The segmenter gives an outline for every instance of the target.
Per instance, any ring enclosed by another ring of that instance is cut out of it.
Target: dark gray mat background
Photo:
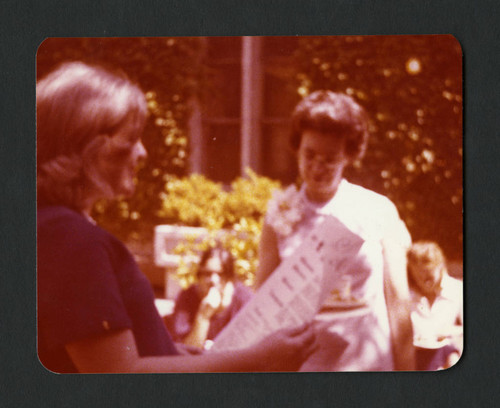
[[[499,334],[498,304],[499,172],[498,92],[499,66],[499,7],[497,2],[485,0],[393,1],[382,0],[282,1],[160,1],[156,0],[124,1],[3,0],[0,16],[0,121],[2,125],[0,139],[0,407],[131,407],[136,406],[209,407],[342,407],[346,406],[391,407],[491,407],[499,400],[497,339]],[[289,35],[343,35],[348,34],[453,34],[462,45],[464,54],[465,240],[465,353],[460,363],[448,371],[436,373],[371,373],[120,375],[53,375],[39,364],[36,353],[36,300],[35,135],[35,60],[37,46],[47,37],[116,36]]]

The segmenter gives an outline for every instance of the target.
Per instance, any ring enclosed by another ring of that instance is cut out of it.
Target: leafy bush
[[[189,255],[198,253],[213,245],[217,238],[231,252],[236,261],[235,270],[237,276],[249,285],[253,284],[254,277],[258,262],[258,246],[267,203],[271,196],[274,189],[281,188],[281,183],[259,175],[247,168],[245,177],[238,177],[231,185],[229,191],[225,191],[223,184],[214,182],[202,175],[194,174],[182,178],[171,176],[165,186],[165,191],[162,195],[162,208],[157,215],[163,219],[164,223],[207,228],[208,236],[199,243],[192,237],[188,237],[176,247],[176,254]],[[195,281],[196,265],[182,261],[176,273],[183,286]]]

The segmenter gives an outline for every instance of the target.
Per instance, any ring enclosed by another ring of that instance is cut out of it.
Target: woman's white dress
[[[328,202],[320,206],[307,200],[304,189],[300,190],[303,207],[301,220],[295,225],[290,235],[284,236],[278,234],[278,249],[282,260],[295,252],[304,239],[326,214],[337,218],[349,229],[361,237],[364,241],[358,253],[342,271],[339,280],[350,282],[350,299],[344,308],[323,308],[317,315],[314,322],[317,330],[320,347],[301,367],[301,371],[381,371],[393,369],[393,362],[388,318],[384,293],[384,262],[382,248],[382,240],[387,237],[397,239],[405,249],[410,245],[411,238],[393,203],[382,195],[342,180],[334,197]],[[340,356],[337,351],[342,340],[349,343]]]

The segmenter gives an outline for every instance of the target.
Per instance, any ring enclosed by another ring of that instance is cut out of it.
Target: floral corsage
[[[303,215],[304,203],[301,195],[293,184],[284,190],[276,190],[273,192],[273,196],[269,203],[267,214],[267,221],[277,234],[285,237],[291,234],[296,224],[302,219]]]

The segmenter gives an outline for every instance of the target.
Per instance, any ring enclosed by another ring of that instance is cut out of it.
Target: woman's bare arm
[[[256,278],[255,287],[258,288],[263,284],[280,263],[277,239],[274,229],[266,223],[263,224],[259,246],[259,265],[256,274]]]
[[[195,317],[191,330],[185,338],[184,337],[183,343],[194,347],[203,348],[208,335],[209,330],[210,326],[210,317],[206,317],[201,313],[198,312]]]
[[[298,329],[286,329],[274,333],[255,345],[245,349],[230,352],[210,353],[195,356],[189,355],[150,357],[140,357],[137,350],[131,330],[123,330],[71,343],[65,346],[69,355],[80,373],[149,373],[176,372],[180,373],[195,372],[239,372],[262,371],[296,371],[314,349],[314,334],[312,328],[304,326]]]
[[[212,287],[201,301],[197,311],[190,331],[184,338],[183,343],[189,345],[201,348],[203,348],[208,336],[212,317],[217,313],[221,312],[231,305],[234,292],[234,286],[232,282],[226,282],[222,290],[215,287]]]
[[[406,250],[400,243],[392,239],[387,239],[383,241],[384,267],[384,290],[387,307],[393,347],[393,351],[395,366],[395,370],[415,370],[415,349],[413,345],[413,333],[410,315],[411,311],[409,289],[406,270]]]

